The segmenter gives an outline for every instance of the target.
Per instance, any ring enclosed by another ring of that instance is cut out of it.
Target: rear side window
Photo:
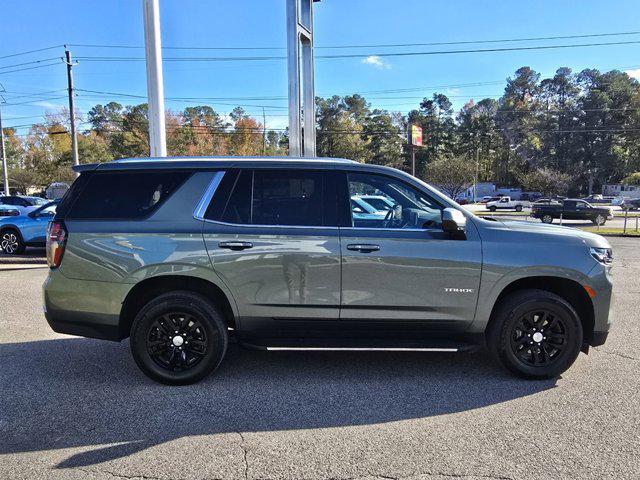
[[[140,219],[150,215],[160,207],[191,174],[183,171],[126,171],[128,172],[92,173],[83,184],[75,197],[69,210],[66,214],[67,218],[76,219]]]
[[[238,172],[231,190],[217,192],[207,213],[208,219],[231,223],[251,225],[308,226],[336,226],[335,205],[337,196],[326,179],[332,172],[305,170],[278,170],[247,170]]]

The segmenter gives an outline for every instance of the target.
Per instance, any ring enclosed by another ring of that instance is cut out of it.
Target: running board
[[[268,346],[264,348],[268,351],[353,351],[374,352],[378,351],[383,352],[458,352],[463,349],[457,348],[437,348],[415,347],[286,347]]]

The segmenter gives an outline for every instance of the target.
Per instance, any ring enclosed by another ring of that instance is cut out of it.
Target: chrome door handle
[[[346,248],[349,250],[362,252],[363,253],[367,253],[380,250],[380,246],[379,245],[371,244],[348,244]]]
[[[239,251],[251,248],[254,246],[251,242],[235,241],[224,241],[218,243],[218,247],[228,249],[235,251]]]

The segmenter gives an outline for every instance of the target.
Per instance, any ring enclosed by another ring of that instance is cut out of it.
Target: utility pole
[[[159,0],[143,0],[143,7],[145,42],[146,65],[148,100],[149,135],[150,153],[152,157],[167,157],[165,118],[164,93],[162,67],[161,37],[160,24]]]
[[[266,156],[266,118],[265,109],[266,108],[262,107],[263,117],[263,156]]]
[[[477,200],[477,187],[479,172],[479,147],[477,147],[476,150],[476,161],[474,179],[474,195],[473,202],[475,203]]]
[[[3,128],[2,121],[2,113],[0,108],[0,155],[2,159],[3,174],[4,188],[4,193],[6,196],[10,195],[9,188],[8,168],[5,147],[5,141]],[[0,103],[5,103],[4,97],[0,96]]]
[[[65,48],[65,61],[67,68],[68,89],[69,103],[70,125],[72,145],[72,156],[74,165],[79,165],[78,148],[77,141],[74,96],[74,91],[72,69],[73,64],[70,51]]]

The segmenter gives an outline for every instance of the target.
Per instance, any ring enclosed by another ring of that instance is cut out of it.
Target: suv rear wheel
[[[557,377],[572,365],[580,352],[583,338],[583,329],[579,318],[574,308],[565,300],[559,296],[547,291],[530,289],[517,292],[509,296],[502,304],[487,334],[488,346],[494,356],[510,371],[522,377],[538,379],[545,379]]]
[[[11,255],[17,255],[22,254],[26,250],[26,246],[24,243],[20,233],[13,229],[4,229],[0,234],[0,247],[4,253]]]
[[[181,385],[197,382],[216,369],[225,355],[228,343],[228,337],[225,319],[221,312],[203,296],[188,291],[177,291],[161,295],[147,303],[139,312],[133,322],[130,339],[131,349],[136,364],[146,375],[155,380],[166,384]]]

